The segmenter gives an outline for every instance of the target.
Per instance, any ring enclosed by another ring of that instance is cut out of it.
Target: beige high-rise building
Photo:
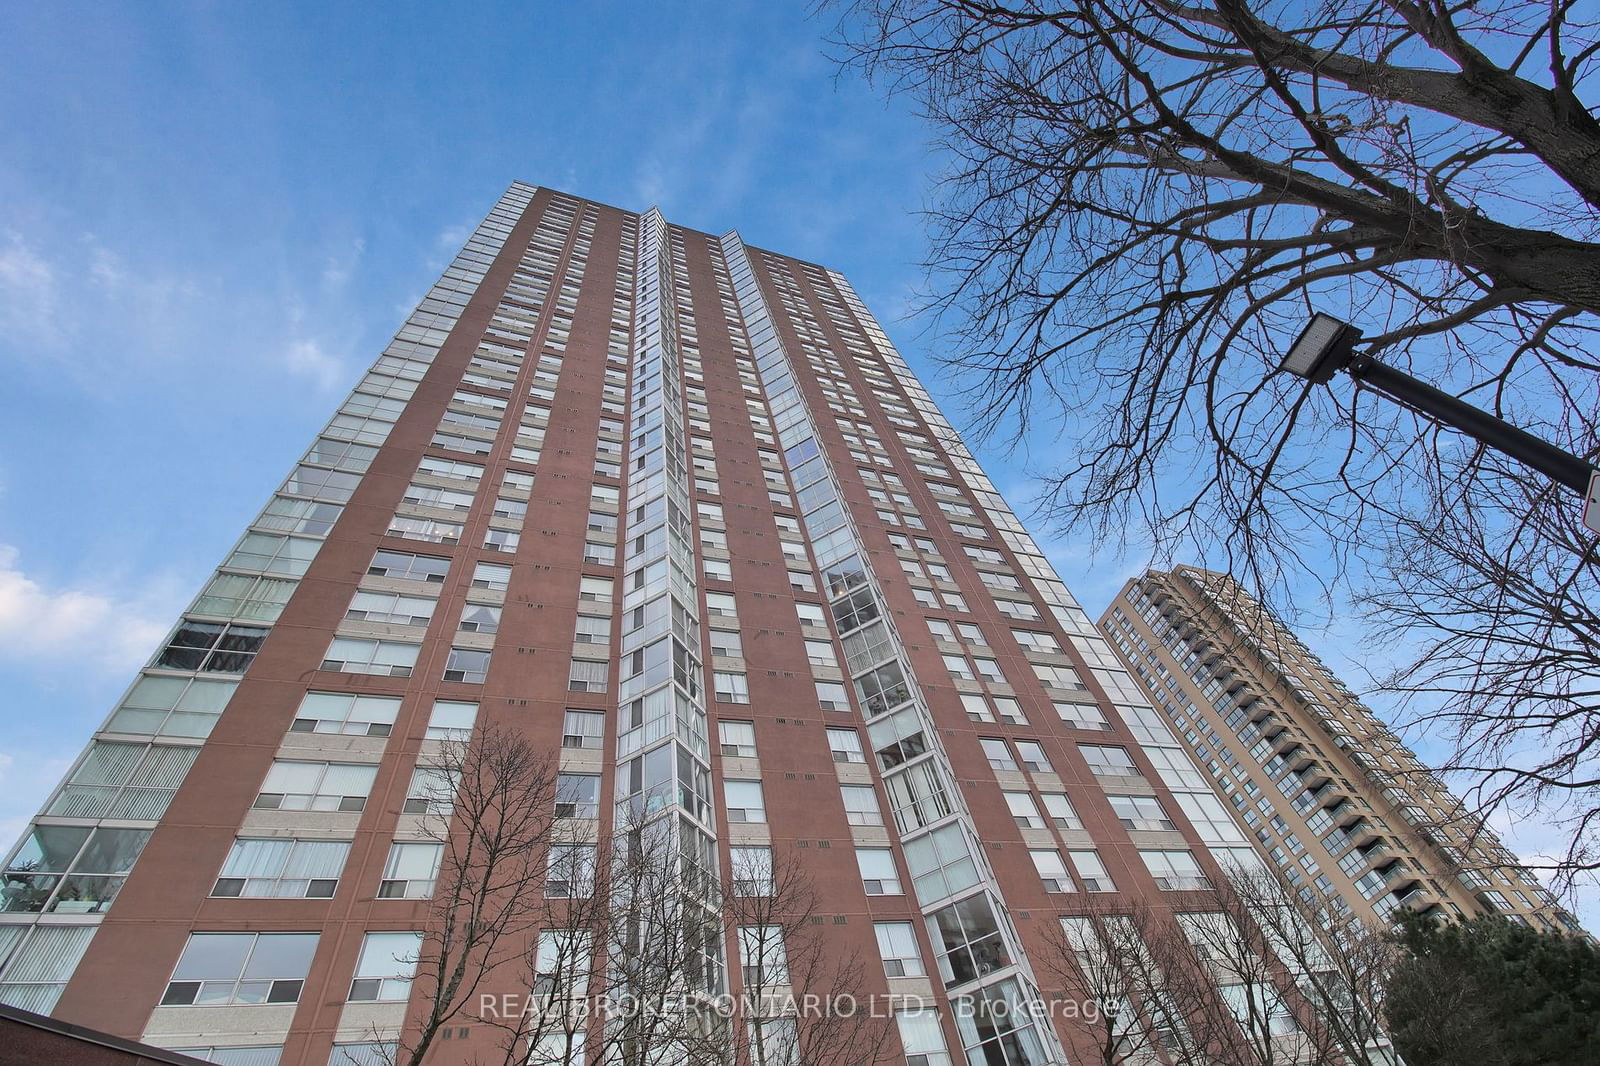
[[[1128,581],[1099,622],[1246,828],[1261,854],[1290,880],[1335,895],[1356,912],[1381,920],[1402,906],[1423,912],[1437,908],[1458,917],[1494,912],[1539,927],[1576,931],[1580,926],[1390,729],[1276,616],[1229,576],[1189,565]]]

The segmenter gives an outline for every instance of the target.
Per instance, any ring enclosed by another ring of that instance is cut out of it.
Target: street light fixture
[[[1325,384],[1331,379],[1335,371],[1348,365],[1353,355],[1353,344],[1361,337],[1361,331],[1325,313],[1316,312],[1299,335],[1280,365],[1280,370],[1286,371],[1320,384]]]
[[[1600,533],[1600,472],[1587,462],[1496,417],[1368,355],[1355,355],[1354,346],[1362,331],[1320,311],[1312,316],[1282,361],[1279,369],[1319,384],[1327,383],[1338,369],[1345,369],[1358,384],[1381,394],[1435,422],[1461,430],[1487,446],[1505,453],[1586,498],[1584,525]]]

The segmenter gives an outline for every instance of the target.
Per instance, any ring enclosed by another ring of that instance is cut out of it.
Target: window
[[[0,882],[0,912],[17,913],[97,914],[107,910],[150,836],[150,830],[36,824],[11,859]]]
[[[375,765],[275,760],[253,805],[254,809],[356,812],[363,810],[377,770]]]
[[[343,507],[338,504],[300,499],[292,499],[281,495],[273,497],[256,522],[257,526],[289,533],[300,533],[312,536],[324,536],[329,532],[342,513]]]
[[[1013,725],[1024,726],[1028,724],[1019,701],[1009,696],[993,696],[993,702],[1001,720]]]
[[[708,579],[728,582],[732,582],[731,566],[727,561],[707,558],[702,561],[704,576]]]
[[[446,571],[450,570],[450,559],[438,559],[437,555],[414,555],[409,552],[392,552],[382,551],[373,556],[373,561],[366,571],[377,578],[397,578],[403,581],[426,581],[433,584],[444,583]]]
[[[826,711],[834,711],[846,713],[850,712],[850,706],[847,691],[842,683],[827,681],[816,681],[815,684],[819,706]]]
[[[307,692],[290,727],[290,732],[307,732],[384,737],[389,736],[401,703],[400,698],[325,692]]]
[[[1014,741],[1019,759],[1024,768],[1033,773],[1053,773],[1053,769],[1041,745],[1034,741],[1021,739]]]
[[[978,871],[969,849],[965,833],[960,823],[948,823],[927,834],[903,843],[902,848],[917,897],[924,904],[956,894],[978,883]]]
[[[1159,888],[1166,890],[1200,890],[1209,887],[1209,883],[1201,871],[1193,855],[1188,850],[1145,850],[1141,849],[1139,853]]]
[[[767,1017],[754,1019],[754,1024],[760,1035],[755,1044],[752,1066],[802,1066],[800,1044],[796,1020],[792,1017]]]
[[[952,676],[960,680],[975,681],[976,677],[969,666],[965,656],[945,653],[942,657],[947,672]]]
[[[735,657],[742,656],[742,642],[738,632],[723,630],[711,630],[709,636],[712,655]]]
[[[1046,653],[1060,653],[1061,649],[1054,637],[1047,633],[1023,630],[1011,630],[1019,645],[1029,650]]]
[[[247,670],[270,630],[264,627],[209,623],[185,619],[173,634],[153,665],[157,667],[186,671],[242,674]]]
[[[715,617],[736,618],[736,600],[732,594],[717,592],[706,592],[705,597],[708,615]]]
[[[745,674],[729,672],[714,672],[714,693],[717,702],[741,704],[749,704],[749,699]]]
[[[555,812],[557,818],[594,819],[598,817],[601,778],[597,775],[560,773],[557,777]]]
[[[593,565],[606,566],[615,565],[615,546],[596,542],[586,541],[585,546],[584,561]]]
[[[866,763],[861,744],[859,733],[855,730],[829,727],[826,732],[833,760],[837,763]]]
[[[1292,1013],[1282,1001],[1275,989],[1267,982],[1248,982],[1221,986],[1218,990],[1227,1006],[1242,1028],[1254,1039],[1256,1028],[1264,1017],[1269,1033],[1279,1036],[1297,1032],[1297,1026]]]
[[[379,898],[427,899],[432,897],[443,850],[443,843],[395,841],[391,846],[378,893]]]
[[[974,656],[972,660],[978,674],[985,682],[993,684],[1006,684],[1006,679],[996,660],[984,657]]]
[[[773,889],[773,869],[771,848],[762,846],[733,846],[731,850],[731,867],[735,894],[742,896],[769,896]]]
[[[213,933],[192,933],[160,1001],[163,1006],[183,1005],[268,1004],[297,1002],[318,941],[316,933]]]
[[[575,658],[570,662],[569,679],[569,690],[574,691],[603,692],[607,691],[609,667],[608,661],[595,661]]]
[[[876,826],[884,824],[874,789],[868,785],[841,785],[841,793],[849,825]]]
[[[436,600],[421,597],[403,596],[395,593],[356,591],[345,615],[346,619],[402,625],[426,625],[431,618],[436,605]]]
[[[998,771],[1017,771],[1018,767],[1012,756],[1009,748],[1003,738],[984,737],[979,740],[991,768]]]
[[[837,668],[838,664],[833,645],[830,641],[807,639],[805,645],[809,664],[814,667]],[[856,638],[846,638],[851,641]]]
[[[1083,826],[1065,794],[1045,792],[1040,794],[1046,813],[1057,828],[1075,830],[1081,830]]]
[[[1006,800],[1008,808],[1019,827],[1026,829],[1044,829],[1045,825],[1031,794],[1026,792],[1007,791],[1003,793]]]
[[[524,501],[504,498],[497,498],[493,512],[493,517],[520,520],[525,518],[528,504]]]
[[[1096,705],[1057,701],[1053,705],[1062,721],[1077,729],[1104,731],[1110,730],[1111,726]]]
[[[1147,747],[1142,750],[1169,788],[1210,789],[1206,778],[1188,759],[1182,752],[1174,748]]]
[[[421,814],[448,815],[453,807],[457,780],[446,768],[418,766],[414,768],[402,809],[407,814]]]
[[[752,780],[727,780],[723,783],[727,817],[728,822],[746,822],[757,823],[766,821],[763,792],[760,781]]]
[[[480,684],[485,680],[491,656],[490,652],[476,649],[451,647],[443,675],[443,680],[457,682]]]
[[[468,603],[464,605],[458,627],[458,631],[485,634],[493,634],[497,632],[501,621],[501,607]]]
[[[235,841],[212,891],[212,896],[235,897],[327,898],[333,895],[350,846],[350,841],[299,840],[282,838],[256,839],[239,838]]]
[[[1166,815],[1159,802],[1154,796],[1130,795],[1107,795],[1113,811],[1126,828],[1149,831],[1176,830],[1176,826]]]
[[[237,618],[261,622],[274,622],[299,583],[294,579],[220,573],[211,580],[195,602],[192,610],[197,614],[230,619]]]
[[[471,584],[473,588],[503,591],[508,587],[512,568],[500,564],[490,563],[479,563],[475,566]]]
[[[987,702],[983,695],[976,693],[958,693],[962,701],[965,710],[969,719],[976,722],[990,722],[994,721]]]
[[[1138,777],[1142,776],[1125,749],[1120,747],[1110,747],[1079,744],[1079,751],[1088,764],[1091,771],[1095,776],[1111,776]]]
[[[238,681],[224,679],[184,678],[147,675],[140,677],[123,701],[106,727],[106,732],[153,734],[190,737],[207,736],[237,687]]]
[[[568,749],[599,749],[604,746],[605,716],[603,712],[569,709],[564,712],[562,747]]]
[[[367,1041],[365,1042],[337,1042],[333,1044],[329,1062],[330,1066],[387,1066],[396,1060],[399,1049],[398,1041]]]
[[[609,578],[585,576],[580,578],[580,586],[579,597],[581,601],[608,604],[612,602],[613,596],[613,581]]]
[[[1029,853],[1046,890],[1050,892],[1062,893],[1075,892],[1075,887],[1059,852],[1054,849],[1030,849]]]
[[[240,1045],[175,1048],[171,1050],[221,1066],[278,1066],[283,1048],[281,1044],[271,1045]],[[346,1066],[343,1059],[335,1059],[342,1066]]]
[[[403,1002],[408,998],[413,975],[420,955],[422,934],[418,932],[370,932],[365,934],[348,998],[350,1002]]]
[[[457,742],[466,742],[471,736],[479,704],[472,702],[436,700],[433,705],[424,739]]]
[[[781,926],[738,926],[739,953],[742,977],[747,990],[766,991],[777,985],[787,984],[789,979]]]
[[[945,1046],[943,1032],[934,1008],[924,1007],[898,1010],[893,1014],[904,1050],[907,1066],[950,1066],[951,1059]]]
[[[1114,884],[1095,850],[1073,850],[1068,852],[1068,858],[1088,892],[1115,892]]]
[[[926,928],[934,944],[940,973],[945,988],[979,978],[1009,965],[1012,961],[987,893],[979,893],[940,909],[925,919]]]
[[[574,637],[574,644],[609,645],[611,630],[611,619],[606,616],[596,616],[580,614],[576,618],[576,627]]]
[[[952,1006],[969,1063],[1006,1063],[1028,1064],[1048,1061],[1037,1034],[1038,1016],[1028,1009],[1018,979],[1013,977],[952,998]]]
[[[550,844],[547,854],[547,875],[544,892],[546,898],[562,898],[585,899],[593,893],[597,856],[596,846],[589,844]]]
[[[397,642],[336,637],[330,644],[320,669],[330,671],[398,677],[410,677],[420,651],[420,645]]]
[[[246,533],[222,565],[227,569],[294,577],[303,577],[323,543],[317,539],[256,532]]]
[[[753,723],[746,721],[723,720],[718,722],[718,731],[721,754],[725,757],[755,758],[757,753]]]
[[[520,545],[520,533],[494,528],[488,528],[485,533],[483,547],[489,550],[507,553],[515,553]]]
[[[396,514],[392,519],[387,531],[389,535],[415,540],[451,545],[459,543],[463,528],[463,524],[439,519]]]
[[[919,977],[924,975],[925,971],[913,926],[910,922],[874,922],[874,929],[880,955],[883,960],[887,977]]]
[[[1068,666],[1048,665],[1032,662],[1033,670],[1044,686],[1068,691],[1085,689],[1075,670]]]
[[[891,850],[886,848],[856,848],[856,856],[865,891],[869,895],[902,895],[898,874],[895,867]]]

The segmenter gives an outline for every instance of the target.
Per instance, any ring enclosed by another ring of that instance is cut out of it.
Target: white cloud
[[[20,569],[17,548],[0,544],[0,657],[36,666],[63,664],[112,672],[126,672],[137,668],[165,635],[177,610],[172,604],[150,602],[168,599],[168,594],[123,597],[93,588],[47,588]]]
[[[31,248],[18,232],[8,231],[4,245],[0,247],[0,328],[36,340],[57,341],[60,337],[59,314],[59,286],[55,268]]]
[[[350,280],[365,251],[365,240],[357,237],[342,254],[328,256],[322,275],[322,283],[325,290],[334,290],[342,287]]]
[[[324,350],[316,340],[302,340],[291,343],[283,355],[285,366],[292,374],[309,379],[322,391],[331,391],[345,379],[346,369],[341,361]]]
[[[455,252],[462,246],[474,231],[476,223],[468,221],[448,225],[443,228],[436,237],[436,246],[441,250]]]

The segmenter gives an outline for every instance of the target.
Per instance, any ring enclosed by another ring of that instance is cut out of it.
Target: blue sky
[[[919,216],[940,160],[913,108],[838,72],[821,47],[829,26],[798,4],[393,4],[377,10],[361,4],[23,4],[0,0],[0,724],[0,851],[10,844],[187,601],[356,378],[510,180],[544,184],[638,211],[658,203],[673,222],[717,233],[736,226],[748,241],[844,271],[958,425],[954,385],[931,367],[921,323],[908,317],[927,244]],[[1144,560],[1044,537],[1064,578],[1094,616]],[[979,454],[1019,511],[1029,495],[1026,472],[1051,460],[1047,441],[1025,454]],[[1354,685],[1369,654],[1352,622],[1305,636]]]

